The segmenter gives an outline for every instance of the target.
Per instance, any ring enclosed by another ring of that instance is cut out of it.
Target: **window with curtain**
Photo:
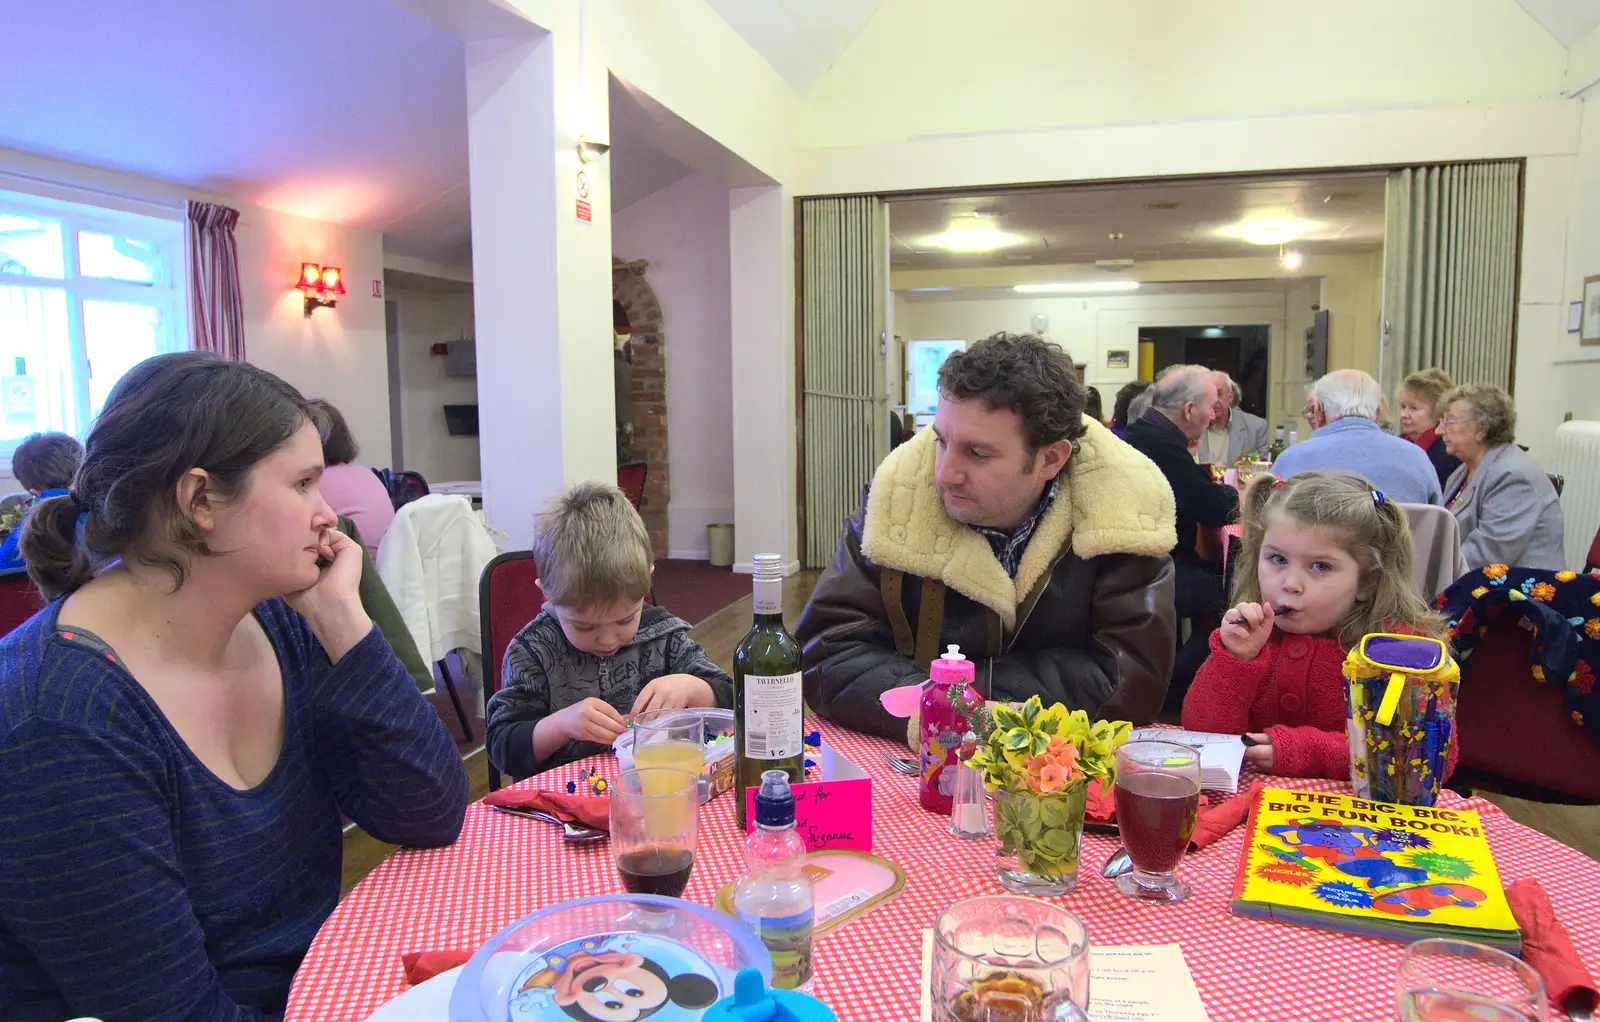
[[[182,293],[182,223],[16,193],[0,192],[0,459],[0,472],[6,469],[16,443],[35,431],[61,431],[83,438],[116,382],[134,364],[157,353],[182,349],[184,341]]]

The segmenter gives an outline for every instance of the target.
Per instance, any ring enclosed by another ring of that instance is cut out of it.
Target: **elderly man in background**
[[[1423,450],[1405,439],[1384,432],[1376,421],[1383,398],[1377,381],[1361,370],[1345,369],[1328,373],[1313,384],[1304,415],[1314,430],[1304,441],[1287,449],[1274,463],[1273,473],[1283,479],[1305,471],[1351,472],[1364,478],[1395,502],[1442,505],[1442,493],[1432,464]]]
[[[1175,583],[1175,605],[1178,616],[1192,618],[1196,624],[1190,638],[1178,652],[1167,700],[1168,708],[1180,706],[1190,681],[1207,654],[1210,627],[1227,606],[1220,563],[1203,558],[1197,544],[1199,528],[1218,529],[1238,519],[1239,496],[1234,487],[1212,481],[1209,471],[1195,461],[1189,446],[1200,442],[1210,424],[1218,401],[1217,383],[1211,370],[1199,365],[1175,365],[1164,370],[1145,394],[1151,397],[1151,407],[1136,421],[1131,421],[1123,440],[1154,462],[1170,484],[1175,499],[1177,540],[1172,552]]]
[[[1242,401],[1242,389],[1226,372],[1216,371],[1213,376],[1218,392],[1218,399],[1213,411],[1212,422],[1201,439],[1199,461],[1204,464],[1233,465],[1246,453],[1259,452],[1264,455],[1268,448],[1266,420],[1244,411],[1240,405]]]

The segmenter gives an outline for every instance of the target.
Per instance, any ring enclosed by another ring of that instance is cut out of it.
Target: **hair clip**
[[[1385,501],[1385,497],[1383,493],[1377,489],[1373,489],[1368,492],[1370,492],[1374,502],[1375,507],[1380,510],[1384,507]]]
[[[1272,490],[1280,490],[1285,484],[1286,480],[1280,477],[1274,477],[1270,485]]]

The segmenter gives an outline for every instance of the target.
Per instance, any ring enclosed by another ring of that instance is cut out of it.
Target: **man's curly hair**
[[[1058,345],[1031,334],[1016,335],[1000,331],[948,356],[939,371],[938,382],[940,392],[961,400],[979,398],[992,410],[1011,410],[1021,418],[1030,455],[1060,440],[1075,441],[1086,433],[1083,417],[1087,395],[1069,355]]]

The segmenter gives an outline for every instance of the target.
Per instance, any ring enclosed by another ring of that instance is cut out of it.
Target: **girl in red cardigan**
[[[1348,649],[1371,632],[1403,632],[1444,638],[1443,620],[1426,605],[1412,580],[1412,543],[1404,511],[1357,475],[1305,472],[1286,480],[1260,476],[1246,495],[1242,519],[1242,546],[1233,607],[1210,638],[1211,652],[1184,700],[1183,726],[1192,730],[1243,735],[1257,743],[1246,749],[1246,759],[1262,772],[1283,776],[1349,778],[1349,762],[1345,734],[1345,684],[1341,670]],[[1454,767],[1454,741],[1448,763]]]

